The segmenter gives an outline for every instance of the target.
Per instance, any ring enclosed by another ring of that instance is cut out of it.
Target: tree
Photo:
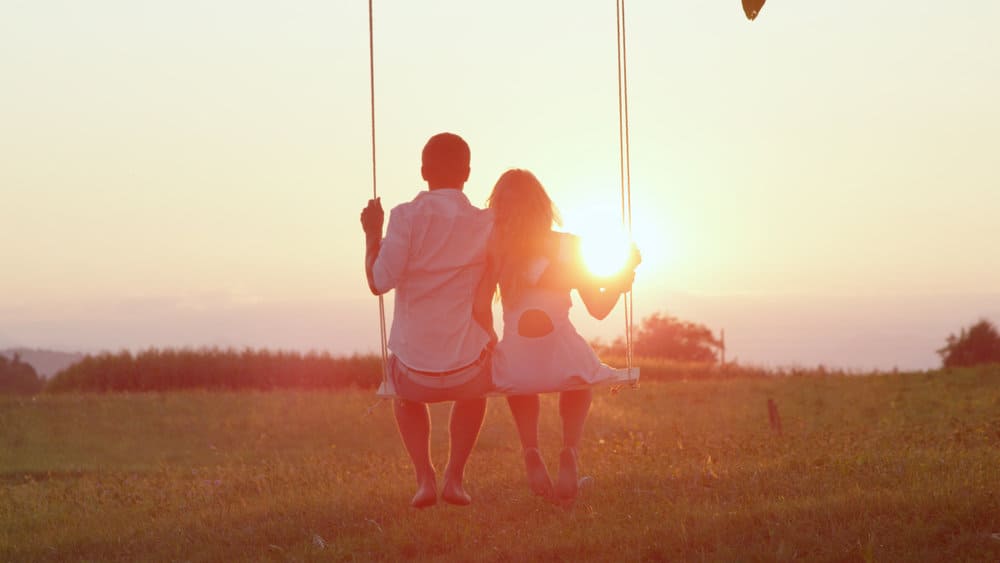
[[[722,344],[706,326],[699,324],[680,320],[674,317],[658,313],[654,313],[642,320],[641,328],[633,335],[633,354],[638,356],[662,358],[680,361],[714,363],[718,361]],[[625,342],[620,336],[612,344],[605,346],[599,344],[595,346],[601,354],[625,355]]]
[[[1000,334],[994,324],[984,318],[968,328],[962,328],[958,335],[952,334],[948,336],[946,345],[936,352],[942,357],[943,368],[957,367],[964,367],[992,363],[1000,363]]]
[[[0,393],[33,394],[41,391],[44,384],[43,380],[39,377],[31,365],[21,361],[19,355],[15,355],[11,360],[0,354]]]

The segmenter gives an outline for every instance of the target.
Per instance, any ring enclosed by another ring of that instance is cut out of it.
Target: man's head
[[[466,142],[460,137],[452,133],[441,133],[432,137],[426,144],[422,153],[422,177],[428,184],[429,189],[449,188],[462,189],[469,176],[470,170],[470,149]]]

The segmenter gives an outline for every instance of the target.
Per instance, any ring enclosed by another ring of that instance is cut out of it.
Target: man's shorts
[[[491,354],[485,350],[473,364],[452,371],[441,373],[433,373],[414,370],[406,366],[393,355],[389,357],[388,374],[397,398],[416,402],[429,403],[476,398],[481,398],[493,391]]]

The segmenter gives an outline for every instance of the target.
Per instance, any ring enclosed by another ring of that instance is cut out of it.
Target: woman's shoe
[[[553,493],[553,487],[552,482],[538,447],[524,448],[524,459],[527,477],[532,492],[536,495],[546,497],[551,497]]]

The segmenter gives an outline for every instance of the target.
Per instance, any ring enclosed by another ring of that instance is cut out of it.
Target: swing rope
[[[628,88],[626,35],[625,0],[616,0],[616,34],[617,38],[618,102],[621,205],[622,224],[627,229],[630,240],[632,235],[632,214],[631,191],[629,126]],[[629,382],[634,388],[637,384],[633,377],[633,293],[631,288],[623,294],[626,341],[626,360]]]
[[[373,9],[373,0],[368,0],[369,35],[370,106],[371,124],[371,151],[372,173],[372,187],[373,199],[378,197],[377,182],[376,149],[375,87],[374,56]],[[384,386],[388,379],[388,358],[387,333],[384,298],[382,294],[378,296],[379,313],[380,343],[382,383]]]

